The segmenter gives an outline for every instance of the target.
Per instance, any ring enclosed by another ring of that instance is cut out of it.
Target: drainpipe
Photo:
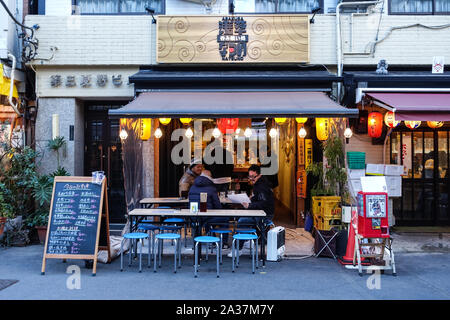
[[[337,56],[337,68],[338,72],[337,76],[340,77],[342,76],[343,62],[342,63],[343,58],[342,51],[341,34],[340,17],[340,8],[344,6],[365,5],[375,5],[384,1],[385,0],[379,0],[370,2],[364,1],[365,2],[360,1],[352,2],[341,2],[337,5],[336,10],[336,34]],[[338,82],[338,86],[337,99],[338,103],[340,103],[341,89],[341,84],[342,83]]]
[[[10,84],[9,103],[10,105],[19,116],[21,116],[21,115],[17,108],[17,104],[14,104],[12,100],[13,96],[14,80],[16,64],[16,60],[15,56],[9,53],[8,52],[8,56],[12,61],[12,67],[10,77]]]

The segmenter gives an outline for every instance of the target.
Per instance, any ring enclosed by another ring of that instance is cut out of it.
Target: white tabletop
[[[265,217],[266,215],[263,210],[227,209],[208,209],[207,212],[198,212],[197,214],[191,213],[189,209],[176,210],[174,209],[148,209],[138,208],[129,212],[129,216],[189,216],[193,217],[210,216],[214,216],[225,217],[229,216],[238,217]]]

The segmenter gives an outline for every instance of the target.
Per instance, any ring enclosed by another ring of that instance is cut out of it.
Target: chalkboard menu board
[[[55,177],[52,199],[49,217],[49,221],[43,261],[42,274],[45,270],[45,258],[94,259],[94,275],[96,265],[100,234],[108,239],[102,239],[102,245],[106,244],[106,248],[109,252],[109,233],[106,194],[106,183],[104,179],[101,185],[92,183],[92,178],[88,177]],[[101,221],[103,216],[104,221]]]

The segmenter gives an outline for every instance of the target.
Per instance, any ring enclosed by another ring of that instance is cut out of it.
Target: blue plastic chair
[[[248,233],[257,235],[256,234],[256,229],[254,228],[236,228],[235,231],[237,233]]]
[[[258,236],[254,234],[244,234],[241,233],[233,235],[232,250],[232,272],[236,271],[235,270],[235,266],[238,267],[239,263],[239,255],[237,251],[238,251],[239,245],[239,241],[251,241],[251,245],[252,267],[252,272],[254,275],[255,271],[255,252],[256,254],[256,268],[258,268]],[[237,242],[237,248],[236,245],[236,240]]]
[[[187,245],[186,246],[187,232],[187,228],[185,220],[181,218],[177,218],[176,217],[172,218],[168,218],[164,220],[164,224],[171,223],[175,224],[174,225],[170,225],[168,226],[173,228],[161,229],[164,230],[169,230],[174,231],[172,230],[180,231],[180,236],[181,234],[181,230],[184,226],[184,238],[185,248]],[[161,208],[170,208],[168,207],[158,207]],[[183,224],[183,226],[179,226],[178,224]],[[164,225],[163,227],[167,226],[168,225]]]
[[[220,263],[221,265],[223,261],[222,256],[223,237],[223,234],[229,234],[233,232],[232,230],[228,229],[211,229],[209,232],[212,234],[219,234],[220,236],[220,244],[219,251],[220,259]]]
[[[216,245],[217,266],[216,264],[217,272],[217,278],[219,278],[219,248],[220,239],[218,237],[206,236],[199,236],[194,238],[195,246],[195,256],[194,271],[194,275],[197,279],[198,269],[198,247],[199,243],[204,243],[208,244],[211,243],[215,243]],[[206,247],[206,262],[208,259],[208,247]]]
[[[148,244],[150,248],[150,241],[148,233],[134,232],[132,233],[128,233],[124,235],[122,240],[121,243],[121,271],[123,271],[123,244],[126,239],[129,239],[131,243],[130,242],[130,247],[128,255],[129,255],[129,266],[131,266],[132,259],[133,243],[134,242],[138,242],[140,245],[140,251],[139,268],[139,272],[142,272],[142,244],[140,240],[148,239]],[[150,255],[149,253],[148,264],[149,266],[150,264]]]
[[[159,261],[159,268],[161,268],[161,260],[163,249],[163,241],[166,240],[171,240],[175,241],[174,260],[174,273],[178,272],[177,271],[177,256],[178,258],[178,268],[181,268],[181,248],[180,241],[179,241],[181,237],[179,234],[175,233],[160,233],[156,235],[155,240],[153,251],[154,255],[154,272],[156,272],[156,255],[158,251]],[[158,248],[157,250],[156,252],[156,248]]]

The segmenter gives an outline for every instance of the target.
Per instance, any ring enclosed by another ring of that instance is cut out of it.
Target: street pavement
[[[91,299],[108,300],[112,299],[217,300],[311,300],[324,299],[328,300],[345,299],[356,300],[389,299],[448,300],[450,296],[450,252],[396,252],[397,277],[392,276],[391,271],[387,271],[383,274],[364,274],[361,278],[356,270],[348,270],[332,259],[315,257],[277,262],[267,262],[265,268],[259,268],[254,275],[251,271],[251,260],[246,256],[242,257],[240,266],[235,273],[231,273],[231,259],[225,256],[221,267],[220,278],[216,278],[215,266],[215,256],[211,254],[209,262],[201,265],[198,278],[194,278],[191,255],[182,256],[182,268],[173,274],[173,256],[164,256],[162,268],[156,273],[146,266],[147,258],[143,259],[144,268],[142,273],[138,273],[138,260],[129,268],[125,262],[125,270],[120,273],[120,259],[116,259],[110,264],[98,264],[96,277],[91,276],[91,270],[85,268],[84,261],[76,260],[68,260],[65,264],[61,260],[47,259],[46,275],[41,275],[43,245],[33,245],[25,247],[0,248],[0,279],[16,279],[20,282],[0,291],[0,300],[15,299]],[[78,266],[81,273],[66,273],[69,267],[74,265]]]

